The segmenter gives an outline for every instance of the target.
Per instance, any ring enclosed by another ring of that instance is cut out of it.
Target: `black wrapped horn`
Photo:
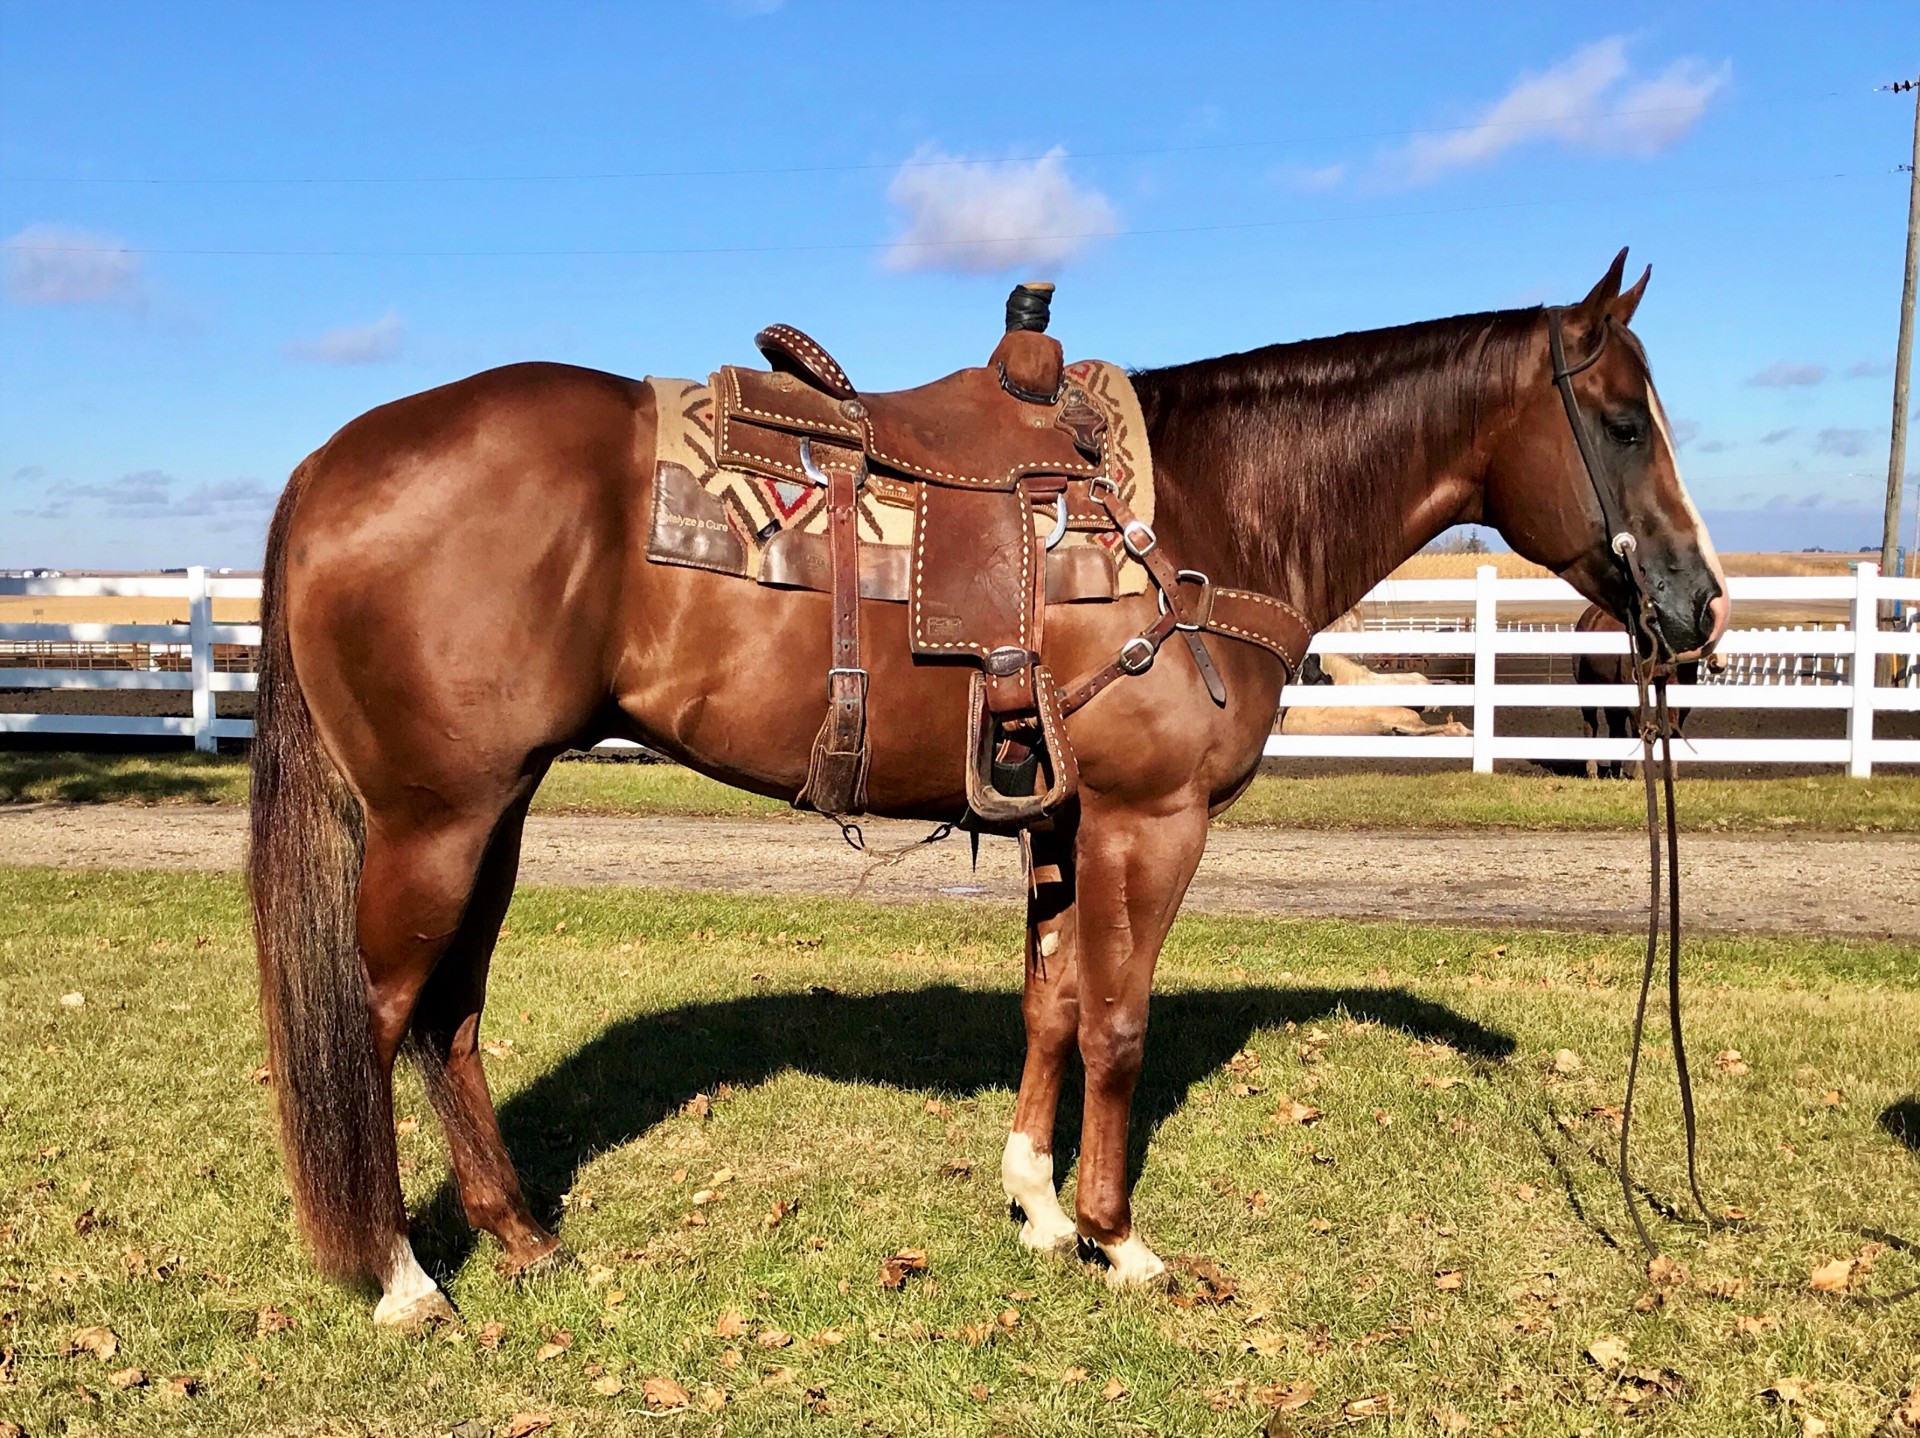
[[[1044,333],[1050,320],[1050,302],[1056,286],[1049,282],[1029,282],[1015,286],[1006,303],[1006,328],[1009,333],[1024,330]]]

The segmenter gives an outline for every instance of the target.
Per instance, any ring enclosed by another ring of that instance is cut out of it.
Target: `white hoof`
[[[373,1320],[377,1326],[417,1335],[435,1324],[457,1322],[457,1314],[439,1288],[419,1264],[407,1239],[403,1235],[396,1244],[388,1273],[383,1279],[384,1292],[374,1311]]]
[[[1097,1245],[1109,1264],[1107,1283],[1113,1289],[1152,1284],[1164,1281],[1167,1273],[1166,1265],[1138,1236],[1131,1234],[1119,1244],[1101,1243]]]
[[[373,1319],[375,1325],[412,1335],[419,1335],[436,1325],[458,1323],[458,1315],[442,1292],[436,1288],[426,1295],[398,1301],[393,1295],[383,1296],[375,1308]]]
[[[1053,1186],[1052,1155],[1038,1152],[1025,1134],[1012,1133],[1003,1152],[1002,1173],[1003,1191],[1025,1218],[1018,1234],[1021,1244],[1036,1250],[1056,1250],[1071,1245],[1076,1235],[1075,1223],[1063,1211]]]

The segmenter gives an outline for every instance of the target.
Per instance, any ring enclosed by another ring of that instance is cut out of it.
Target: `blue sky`
[[[802,0],[646,5],[148,5],[0,0],[0,566],[255,565],[272,500],[293,464],[364,408],[498,363],[542,357],[638,374],[694,375],[753,356],[751,334],[775,318],[808,328],[873,389],[981,360],[1011,278],[1059,280],[1054,330],[1072,353],[1149,365],[1423,317],[1579,297],[1623,243],[1656,271],[1637,327],[1682,438],[1685,473],[1724,548],[1878,545],[1904,232],[1912,101],[1872,91],[1920,66],[1912,4],[1322,5],[830,5]]]

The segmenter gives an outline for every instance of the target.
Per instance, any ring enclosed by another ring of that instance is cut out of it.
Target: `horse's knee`
[[[1143,1067],[1146,1028],[1145,1016],[1119,1012],[1116,1004],[1095,1015],[1083,1017],[1078,1034],[1081,1057],[1089,1085],[1108,1090],[1132,1088]]]

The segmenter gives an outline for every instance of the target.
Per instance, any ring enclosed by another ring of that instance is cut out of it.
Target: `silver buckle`
[[[1204,628],[1211,616],[1212,591],[1210,578],[1203,572],[1190,569],[1178,569],[1176,573],[1176,581],[1197,583],[1201,588],[1201,597],[1206,603],[1199,619],[1192,622],[1176,621],[1176,630],[1187,632],[1197,632]],[[1170,602],[1166,591],[1157,589],[1156,593],[1160,614],[1165,615],[1170,612]]]
[[[1121,535],[1124,547],[1133,558],[1142,560],[1157,547],[1157,536],[1152,528],[1144,522],[1133,518],[1122,530]],[[1144,544],[1137,543],[1133,535],[1136,530],[1145,536]]]
[[[1157,646],[1144,636],[1134,636],[1123,645],[1116,663],[1123,673],[1133,676],[1146,672],[1154,662],[1157,652]]]
[[[799,446],[799,456],[804,474],[816,487],[827,488],[830,483],[829,475],[818,466],[813,458],[809,437],[802,437]],[[867,473],[863,455],[861,467],[855,475],[855,489],[863,487],[867,477]]]
[[[834,677],[842,675],[857,675],[860,680],[860,686],[863,694],[867,691],[870,685],[870,675],[866,669],[858,667],[831,667],[828,671],[828,693],[831,700]]]

